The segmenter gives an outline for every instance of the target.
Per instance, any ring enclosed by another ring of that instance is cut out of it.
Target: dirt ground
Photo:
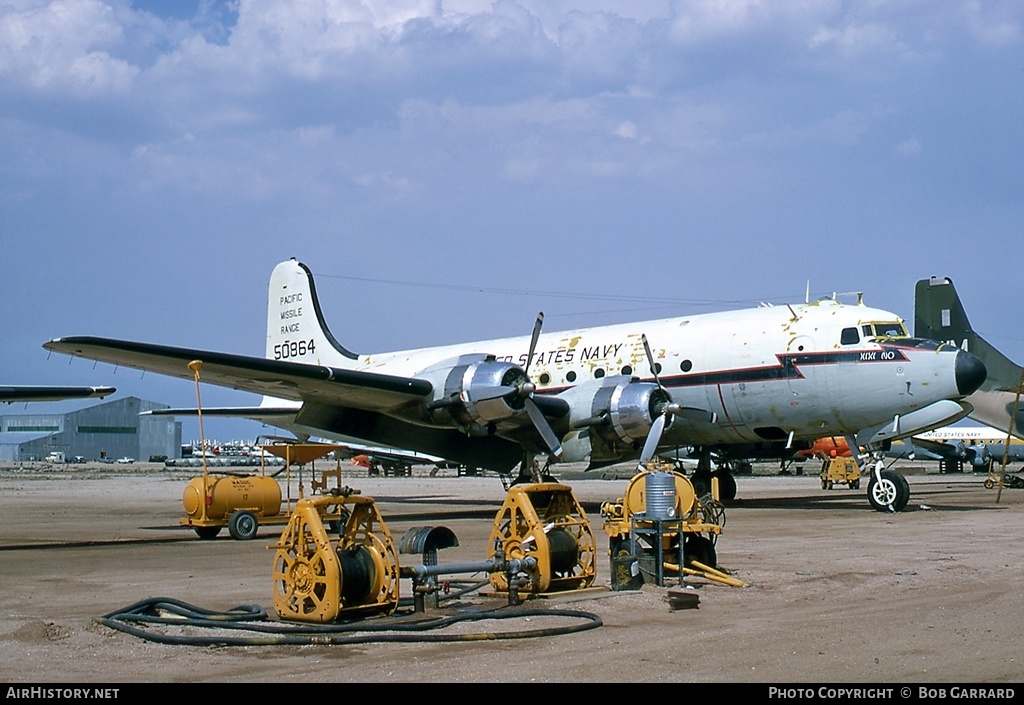
[[[738,477],[737,500],[726,509],[726,525],[717,545],[718,565],[750,586],[733,587],[691,576],[685,582],[700,596],[697,608],[673,610],[667,599],[670,588],[647,585],[636,591],[611,591],[607,539],[597,507],[622,495],[626,479],[579,472],[563,477],[587,511],[598,549],[596,588],[528,602],[527,607],[576,610],[600,616],[602,626],[577,632],[518,639],[330,645],[193,646],[156,643],[100,625],[95,618],[151,597],[171,598],[214,611],[256,603],[274,618],[271,549],[282,527],[262,526],[255,541],[201,540],[179,524],[184,486],[195,470],[67,466],[62,469],[0,468],[0,682],[8,684],[75,683],[531,682],[841,683],[1012,683],[1024,681],[1022,580],[1024,489],[984,490],[981,475],[944,475],[907,467],[911,502],[901,513],[879,513],[869,507],[864,490],[822,489],[815,471],[798,477],[761,474]],[[483,561],[487,556],[487,538],[505,493],[498,477],[357,477],[353,471],[346,483],[375,498],[396,542],[412,526],[446,526],[454,531],[461,545],[438,553],[439,563]],[[469,632],[543,628],[558,619],[540,617],[498,626],[463,625]],[[473,592],[439,613],[505,604],[493,596]],[[410,597],[410,583],[401,581],[402,597]]]

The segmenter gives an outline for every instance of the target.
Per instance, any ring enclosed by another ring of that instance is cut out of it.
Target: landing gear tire
[[[711,478],[718,478],[719,500],[724,503],[735,500],[737,489],[736,481],[732,473],[726,470],[716,470],[711,473]],[[710,492],[710,481],[707,486]]]
[[[908,503],[910,494],[909,485],[905,477],[898,473],[890,470],[882,470],[880,474],[881,482],[873,474],[868,484],[867,493],[870,504],[877,511],[884,512],[891,511],[898,512],[903,510]]]
[[[218,526],[208,526],[204,527],[196,526],[194,530],[198,537],[202,540],[211,540],[216,538],[219,534],[222,528]]]
[[[993,489],[995,484],[993,480],[989,478],[984,481],[984,487],[987,489]]]
[[[711,483],[712,473],[705,471],[697,471],[690,476],[690,481],[693,486],[695,494],[699,498],[709,494],[711,490]]]
[[[258,520],[253,512],[247,511],[237,511],[232,514],[228,524],[228,529],[231,536],[237,540],[249,540],[254,539],[258,531],[259,525]]]

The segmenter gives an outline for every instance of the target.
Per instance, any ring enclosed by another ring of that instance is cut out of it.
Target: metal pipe
[[[524,570],[531,570],[536,567],[537,562],[536,558],[530,557],[519,559],[506,560],[502,558],[494,557],[482,562],[428,565],[402,566],[400,570],[401,577],[419,580],[429,577],[456,573],[495,572],[509,572],[514,573]]]

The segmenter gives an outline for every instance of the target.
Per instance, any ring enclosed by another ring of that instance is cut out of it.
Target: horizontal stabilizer
[[[0,386],[0,402],[31,401],[54,401],[81,398],[102,398],[115,392],[117,388],[111,387],[71,386]]]
[[[299,407],[273,407],[256,406],[252,407],[215,407],[202,409],[202,415],[207,416],[254,419],[261,418],[269,418],[294,417],[299,411]],[[141,412],[140,415],[164,416],[195,416],[199,415],[200,408],[166,408]]]

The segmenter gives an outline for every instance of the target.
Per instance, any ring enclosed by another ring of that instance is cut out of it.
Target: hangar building
[[[18,461],[44,460],[51,452],[62,452],[67,460],[79,455],[87,461],[127,457],[145,461],[152,456],[181,457],[182,423],[166,416],[139,416],[140,412],[168,408],[168,405],[144,400],[134,397],[126,397],[63,413],[4,413],[0,409],[0,461]]]

